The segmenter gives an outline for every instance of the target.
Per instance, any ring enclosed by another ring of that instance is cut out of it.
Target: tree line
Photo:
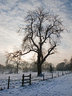
[[[69,70],[72,71],[72,56],[71,58],[68,62],[66,59],[62,62],[58,64],[57,63],[56,70],[63,71]]]
[[[15,63],[11,64],[6,64],[5,66],[0,64],[0,73],[8,72],[9,73],[18,73],[18,71],[28,72],[32,71],[30,72],[37,72],[37,66],[36,62],[30,62],[32,63],[26,62],[25,61],[23,62],[20,64],[19,64],[18,68],[17,65]],[[72,71],[72,56],[69,61],[65,59],[64,61],[57,64],[56,67],[51,63],[45,62],[44,63],[42,66],[43,73],[45,71],[51,72],[56,71],[67,71],[68,70]]]

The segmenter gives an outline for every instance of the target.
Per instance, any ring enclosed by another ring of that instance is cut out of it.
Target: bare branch
[[[54,54],[54,52],[52,52],[55,49],[56,45],[54,45],[53,47],[48,50],[48,52],[45,57],[43,58],[43,60],[41,61],[41,64],[43,64],[43,62],[46,60],[47,57],[50,55]],[[52,53],[51,53],[52,52]]]

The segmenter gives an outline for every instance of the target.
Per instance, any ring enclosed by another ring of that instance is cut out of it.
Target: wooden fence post
[[[10,75],[8,78],[8,85],[7,89],[9,89],[10,81]]]
[[[53,78],[53,71],[52,73],[52,80]]]
[[[63,71],[62,70],[62,75],[64,75]]]
[[[22,86],[24,86],[24,73],[22,76]]]
[[[58,73],[58,78],[59,76],[59,71]]]
[[[31,86],[31,73],[29,76],[29,83]]]
[[[43,80],[45,80],[44,75],[43,73]]]

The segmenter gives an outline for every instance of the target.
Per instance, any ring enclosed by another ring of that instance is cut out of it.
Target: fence
[[[23,87],[25,83],[29,83],[30,86],[31,84],[31,74],[26,76],[23,74],[22,77],[22,85]]]
[[[0,90],[3,90],[4,89],[14,88],[15,86],[18,86],[20,85],[23,86],[27,84],[31,85],[31,83],[33,83],[33,82],[41,81],[41,80],[53,79],[53,78],[59,77],[65,75],[66,74],[72,73],[70,71],[62,71],[62,72],[52,72],[52,73],[47,73],[45,72],[43,75],[40,76],[36,76],[36,74],[33,75],[33,74],[30,74],[28,75],[27,74],[26,75],[24,74],[22,75],[22,77],[21,77],[22,79],[14,79],[14,80],[12,80],[11,76],[8,76],[8,79],[5,79],[5,80],[3,79],[3,80],[0,80]],[[3,86],[1,84],[5,83]],[[4,81],[3,80],[4,80]]]

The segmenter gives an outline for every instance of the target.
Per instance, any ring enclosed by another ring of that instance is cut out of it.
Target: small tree
[[[18,73],[19,69],[19,65],[21,61],[21,56],[20,55],[16,56],[16,54],[19,52],[18,51],[11,53],[7,53],[6,56],[7,60],[6,58],[6,65],[11,64],[9,63],[16,64],[16,73]]]
[[[42,70],[46,71],[50,71],[50,65],[52,65],[52,64],[45,61],[42,66]]]
[[[65,62],[60,62],[62,63],[57,64],[56,69],[62,71],[66,70],[65,69]]]
[[[53,68],[51,64],[50,66],[50,72],[52,73],[53,72]]]

